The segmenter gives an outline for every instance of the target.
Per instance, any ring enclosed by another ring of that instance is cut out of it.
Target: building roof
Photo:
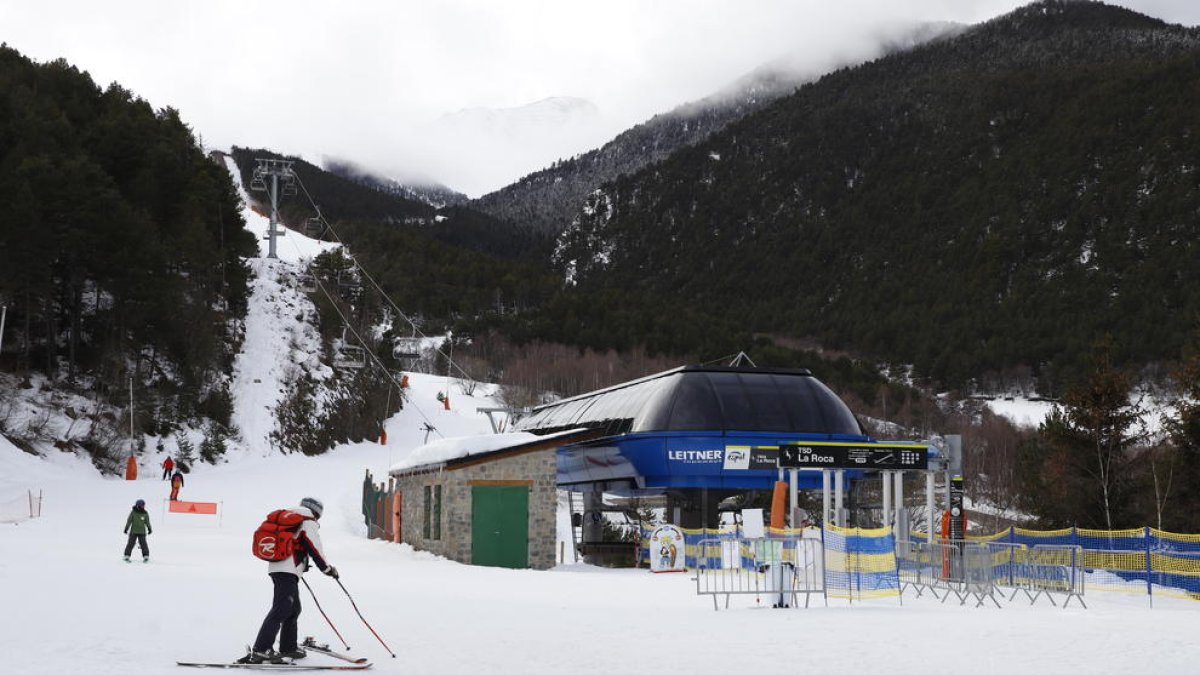
[[[470,436],[441,439],[416,448],[412,453],[389,468],[389,475],[396,477],[442,470],[454,470],[477,464],[596,438],[602,435],[595,429],[572,429],[541,435],[525,432]]]
[[[862,435],[862,428],[848,407],[807,369],[776,369],[700,366],[685,366],[636,380],[537,407],[516,422],[515,429],[538,434],[583,427],[603,430],[607,436],[635,432],[666,431],[725,431],[836,434]]]

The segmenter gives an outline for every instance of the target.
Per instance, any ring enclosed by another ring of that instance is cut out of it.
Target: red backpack
[[[259,559],[273,562],[287,560],[295,553],[297,547],[296,532],[304,521],[310,518],[286,509],[280,509],[271,512],[253,534],[252,553]]]

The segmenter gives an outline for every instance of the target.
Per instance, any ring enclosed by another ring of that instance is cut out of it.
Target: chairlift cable
[[[354,336],[358,344],[380,369],[391,383],[399,389],[400,382],[362,338],[343,312],[338,303],[322,281],[320,275],[312,275],[317,287],[328,300],[342,320],[344,330],[348,329]],[[409,403],[414,406],[427,425],[440,436],[445,437],[431,423],[430,418],[416,401],[410,400]],[[299,242],[293,237],[293,245],[299,257],[304,258],[299,248]]]
[[[426,339],[429,337],[420,330],[414,320],[408,316],[380,286],[365,268],[355,260],[355,265],[362,275],[368,279],[373,287],[402,318],[409,323],[415,333]],[[296,173],[295,178],[310,204],[317,213],[317,217],[324,223],[326,229],[344,249],[348,249],[332,225],[316,205],[314,200],[298,173]],[[464,379],[474,381],[475,378],[471,377],[466,371],[456,364],[452,360],[439,346],[434,346],[435,351],[447,357],[450,368],[458,370]]]

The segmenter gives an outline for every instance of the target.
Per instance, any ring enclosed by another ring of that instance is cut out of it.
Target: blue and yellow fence
[[[1044,531],[1013,527],[990,535],[967,537],[968,541],[1023,545],[1031,549],[1038,546],[1079,546],[1082,550],[1082,566],[1088,591],[1121,592],[1200,600],[1200,534],[1178,534],[1147,527],[1111,531],[1076,528]],[[914,540],[924,539],[924,533],[913,533]]]
[[[828,596],[838,598],[861,599],[898,596],[900,588],[894,538],[890,528],[863,529],[859,528],[844,528],[830,525],[824,530],[826,583]]]

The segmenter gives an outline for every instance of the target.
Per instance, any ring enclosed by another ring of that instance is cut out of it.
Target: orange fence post
[[[393,539],[394,543],[401,543],[402,539],[402,532],[401,528],[402,520],[401,514],[402,500],[402,493],[397,489],[393,499]]]
[[[950,531],[950,512],[947,510],[942,512],[941,523],[941,542],[944,544],[949,541]],[[949,549],[943,546],[942,553],[943,573],[943,578],[950,578],[950,564]]]
[[[777,481],[774,485],[774,489],[771,506],[770,525],[771,529],[783,529],[786,525],[787,495],[788,483],[781,481]]]
[[[134,456],[130,455],[127,460],[125,476],[126,480],[136,480],[138,475],[137,462]]]

